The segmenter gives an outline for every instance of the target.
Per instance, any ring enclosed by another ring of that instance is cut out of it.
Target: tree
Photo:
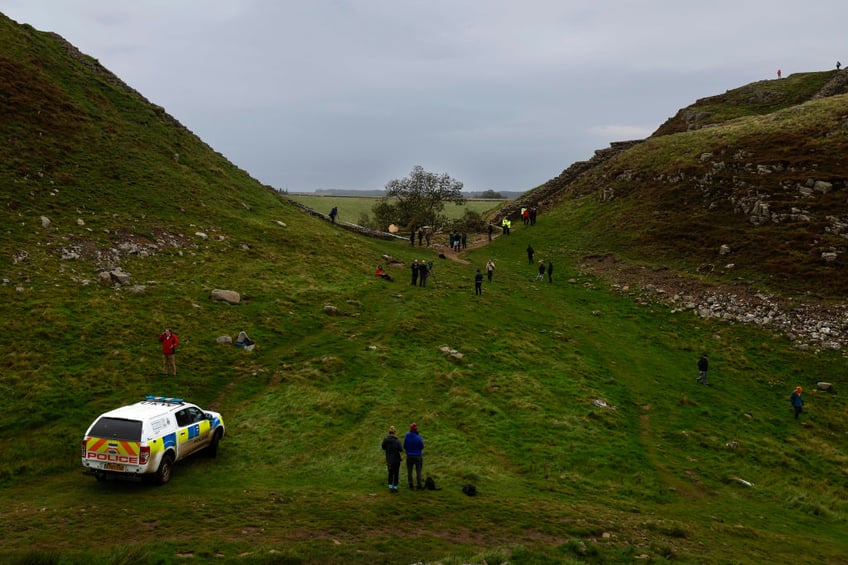
[[[480,194],[480,198],[487,199],[503,199],[503,197],[500,193],[490,189],[484,191]]]
[[[425,171],[422,166],[416,165],[407,178],[390,180],[385,187],[386,195],[372,208],[376,219],[384,228],[393,223],[405,226],[419,226],[428,225],[436,227],[445,223],[447,218],[442,214],[446,202],[461,206],[466,202],[461,192],[463,183],[452,178],[445,173],[436,174]]]

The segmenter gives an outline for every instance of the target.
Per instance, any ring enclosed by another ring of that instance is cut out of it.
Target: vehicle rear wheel
[[[156,474],[156,484],[163,485],[170,481],[172,471],[173,461],[173,456],[169,453],[163,456]]]
[[[103,472],[95,471],[94,474],[95,479],[99,482],[103,482],[107,479],[107,475]]]
[[[211,458],[215,458],[217,456],[218,446],[222,434],[221,434],[220,430],[217,430],[211,441],[207,447],[206,452],[207,456]]]

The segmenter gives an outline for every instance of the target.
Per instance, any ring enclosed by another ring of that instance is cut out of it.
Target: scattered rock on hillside
[[[230,304],[239,304],[241,300],[239,293],[231,290],[213,289],[210,294],[210,299],[216,301],[222,301],[226,302]]]
[[[335,306],[331,304],[325,304],[322,311],[326,314],[336,316],[344,316],[345,314]]]
[[[227,335],[222,335],[217,338],[216,341],[217,344],[226,345],[232,345],[233,341],[231,336]]]
[[[610,255],[585,257],[580,267],[609,281],[611,288],[630,295],[639,303],[657,302],[670,306],[673,314],[689,311],[700,317],[718,319],[731,323],[746,323],[772,329],[795,342],[798,348],[805,349],[813,345],[821,348],[838,350],[848,347],[848,305],[830,305],[786,299],[740,285],[711,285],[693,278],[679,276],[667,271],[660,271],[636,265],[631,265]]]
[[[463,354],[451,348],[446,345],[439,346],[440,351],[450,358],[458,360],[462,360],[464,356]]]
[[[128,285],[132,283],[131,275],[119,267],[111,270],[102,271],[97,275],[101,283],[108,284],[114,283],[122,285]]]

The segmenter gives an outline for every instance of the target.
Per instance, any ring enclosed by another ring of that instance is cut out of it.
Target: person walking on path
[[[490,283],[492,282],[493,274],[495,266],[492,260],[491,259],[487,262],[486,267],[488,282]]]
[[[466,231],[462,231],[464,232],[461,232],[461,245],[463,250],[468,248],[467,247],[467,239],[468,239]]]
[[[416,230],[414,225],[410,227],[410,234],[409,238],[410,240],[410,244],[413,248],[415,245],[415,238]]]
[[[482,295],[482,286],[483,276],[480,270],[481,269],[477,269],[474,280],[475,282],[475,295]]]
[[[337,207],[334,206],[331,210],[329,215],[332,223],[335,223],[336,217],[338,213]]]
[[[528,258],[528,264],[533,264],[534,262],[534,255],[535,251],[531,245],[528,245],[528,246],[526,250]]]
[[[553,267],[552,261],[549,260],[547,270],[547,272],[549,283],[552,283],[552,279]]]
[[[537,281],[544,280],[545,271],[546,271],[544,263],[545,262],[540,260],[539,262],[538,273],[535,279],[535,281]]]
[[[390,493],[397,493],[399,486],[399,470],[402,459],[403,447],[398,437],[394,426],[389,426],[388,435],[383,439],[381,447],[385,453],[388,476],[388,488]]]
[[[407,455],[407,460],[406,465],[407,471],[408,485],[410,489],[416,488],[419,490],[423,490],[421,475],[423,467],[423,456],[424,442],[419,433],[418,426],[415,422],[410,424],[410,429],[405,435],[403,443],[403,448]],[[413,482],[413,468],[415,471],[416,479],[415,486]]]
[[[698,372],[698,376],[695,381],[705,385],[708,385],[708,357],[707,353],[703,353],[697,363]]]
[[[492,242],[493,236],[494,227],[491,222],[488,225],[487,231],[488,235],[488,241]]]
[[[803,387],[797,386],[790,396],[790,402],[794,409],[794,418],[797,420],[803,409],[802,388]]]
[[[163,361],[162,372],[164,377],[168,375],[168,370],[170,367],[173,376],[176,376],[175,355],[177,346],[179,345],[179,341],[177,335],[173,333],[170,328],[166,328],[159,336],[159,341],[162,345]]]

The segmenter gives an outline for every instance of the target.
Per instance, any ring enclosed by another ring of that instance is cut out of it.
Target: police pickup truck
[[[179,398],[148,396],[142,401],[106,412],[97,418],[88,429],[82,441],[82,463],[86,472],[101,481],[107,478],[134,478],[153,477],[159,485],[170,481],[173,464],[193,453],[203,449],[212,458],[217,454],[218,445],[225,432],[223,420],[219,413],[202,409]]]

